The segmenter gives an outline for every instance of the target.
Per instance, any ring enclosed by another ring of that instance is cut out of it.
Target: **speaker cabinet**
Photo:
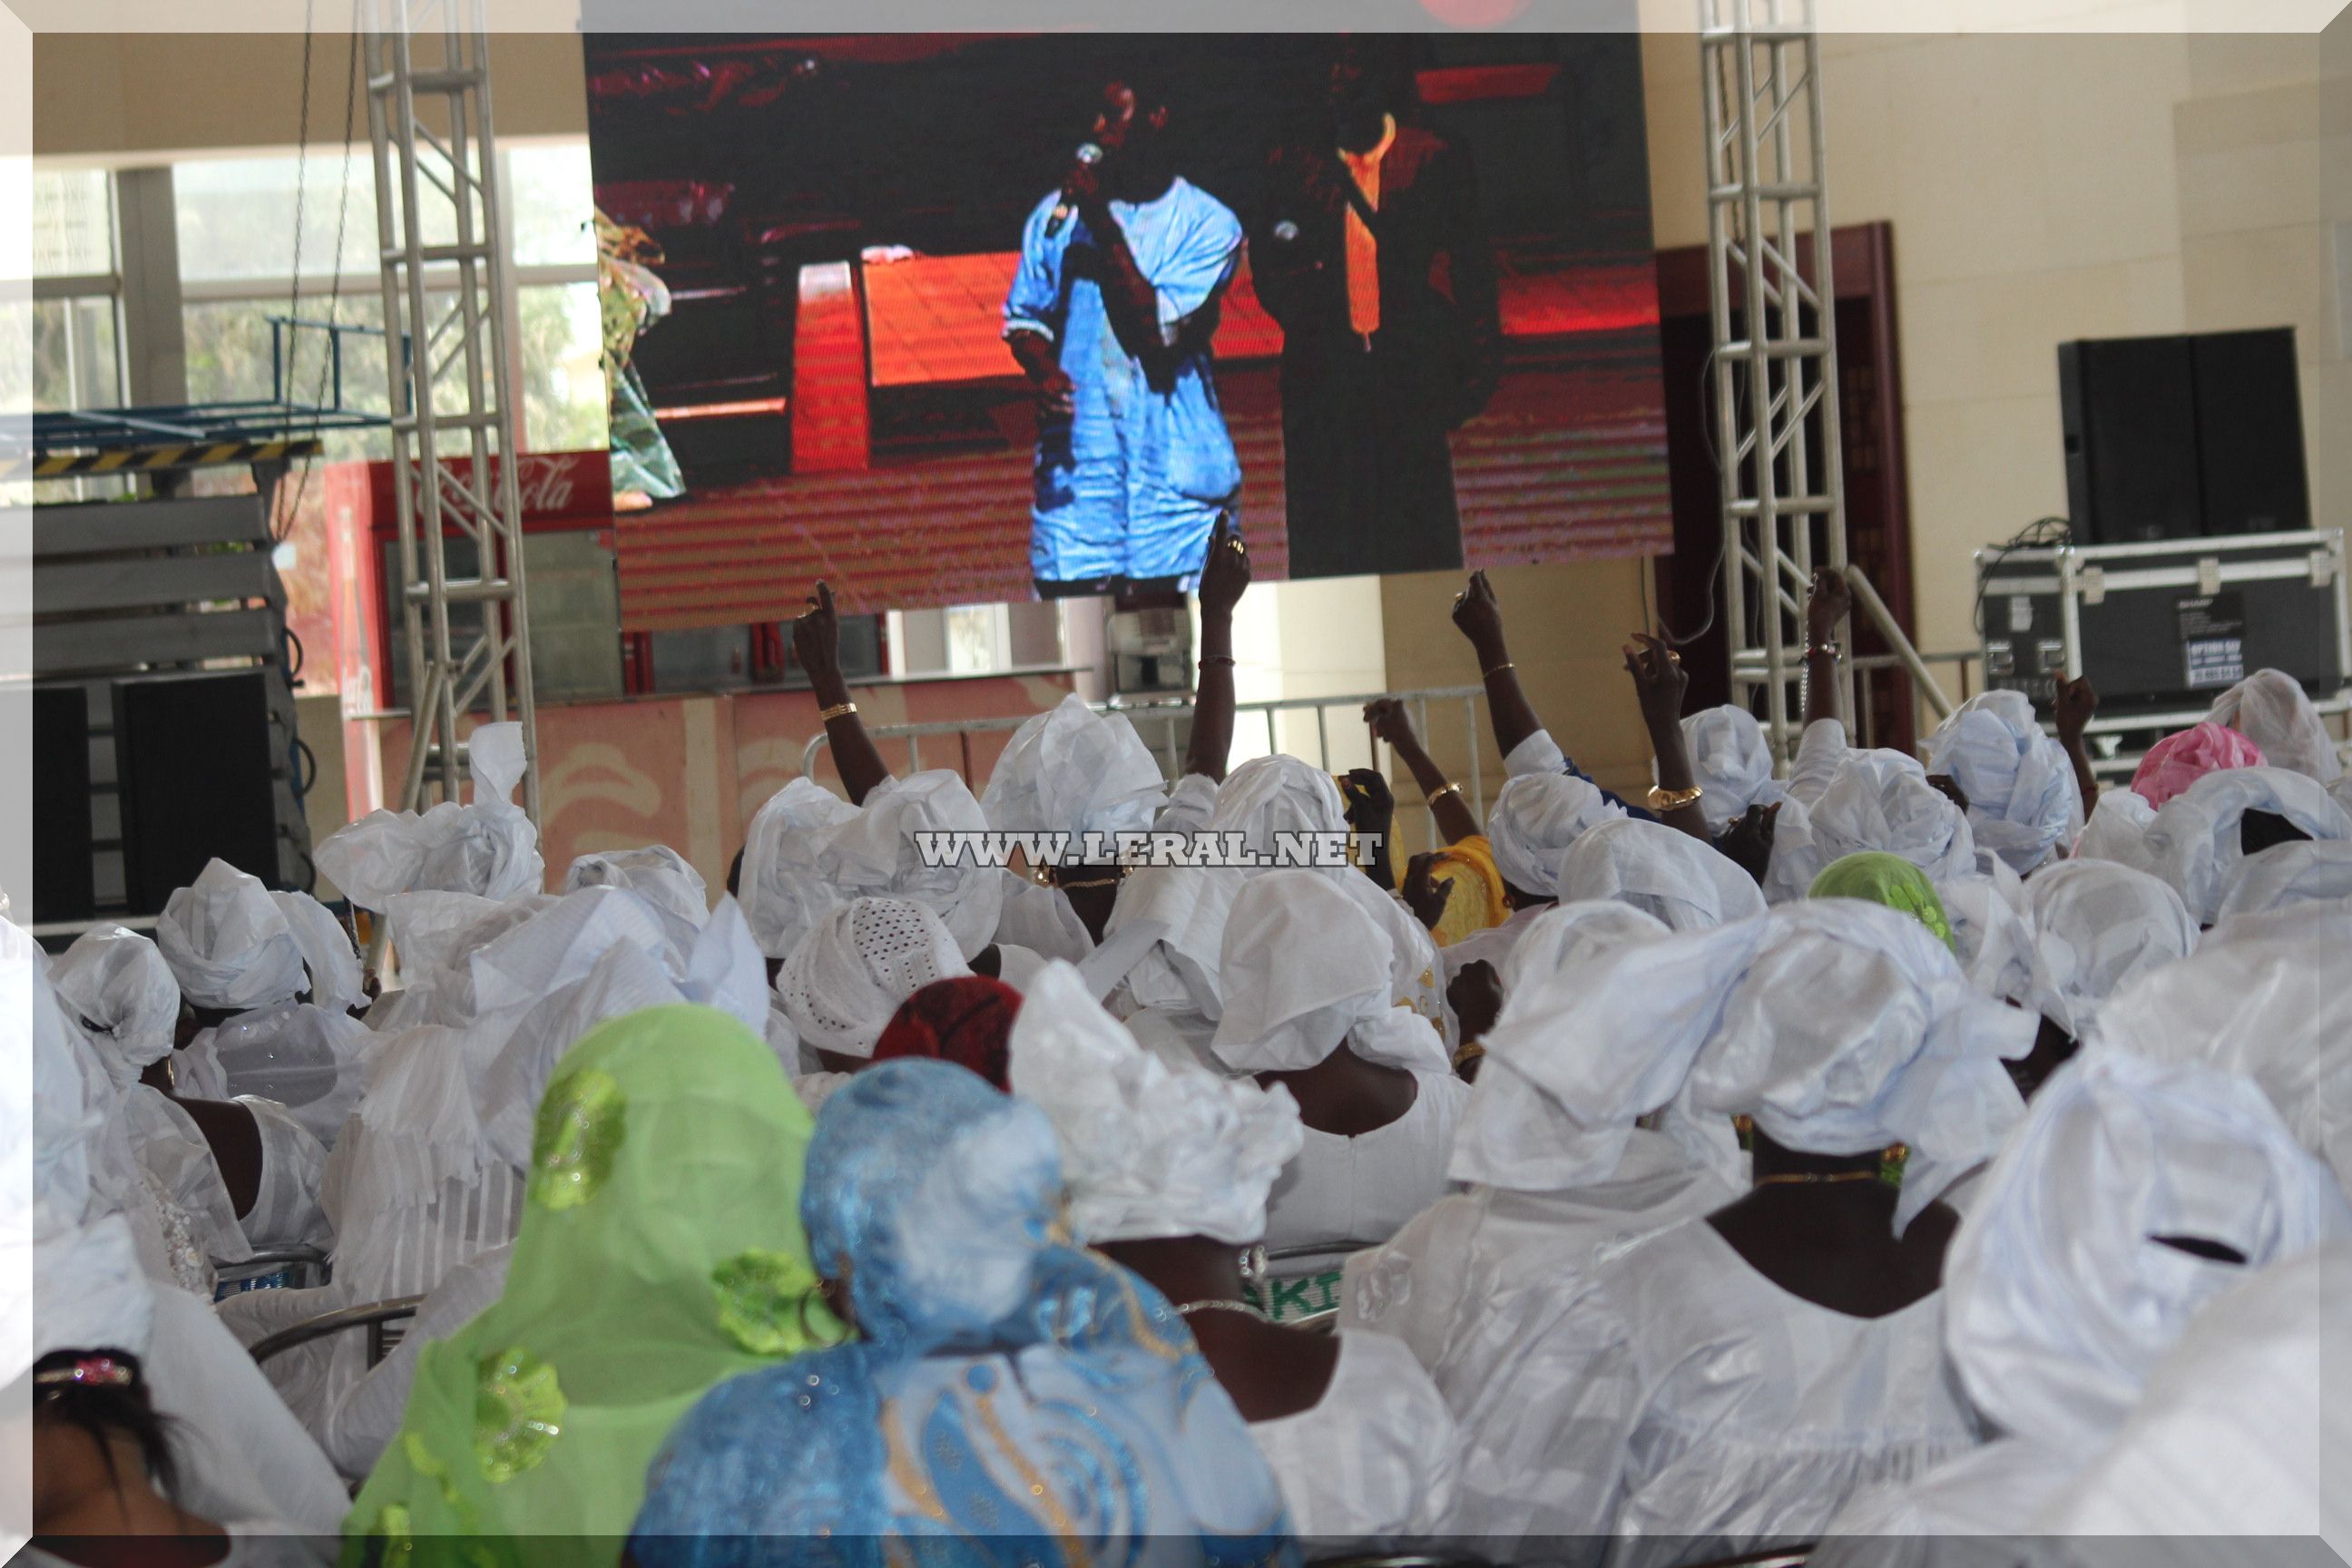
[[[79,686],[36,688],[33,693],[33,754],[34,791],[32,920],[38,922],[85,921],[96,914],[92,856],[93,819],[88,689]]]
[[[2306,529],[2311,518],[2294,339],[2292,328],[2200,335],[2190,339],[2196,391],[2204,531],[2210,535],[2263,533]]]
[[[159,913],[173,889],[193,882],[209,859],[216,857],[271,885],[279,885],[273,752],[265,673],[259,669],[223,674],[120,680],[115,687],[115,725],[123,825],[126,903],[133,913]]]

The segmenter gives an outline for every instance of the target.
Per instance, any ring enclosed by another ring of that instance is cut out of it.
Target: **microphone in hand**
[[[1045,230],[1046,238],[1055,238],[1076,207],[1079,194],[1091,194],[1094,172],[1104,157],[1103,148],[1089,141],[1076,149],[1073,169],[1064,186],[1064,194],[1050,216]]]

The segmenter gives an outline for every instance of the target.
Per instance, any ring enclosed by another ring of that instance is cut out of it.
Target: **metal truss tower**
[[[483,0],[363,0],[362,24],[391,394],[391,423],[412,749],[400,805],[406,810],[460,797],[465,770],[457,721],[481,705],[487,721],[520,721],[528,761],[520,803],[537,824],[540,791],[520,512],[516,471],[518,378],[503,307],[506,282]],[[453,575],[450,545],[469,546],[473,561]]]
[[[1757,687],[1765,689],[1765,726],[1778,759],[1790,756],[1802,719],[1790,696],[1802,673],[1805,591],[1816,564],[1847,572],[1847,552],[1822,108],[1812,0],[1699,0],[1703,89],[1706,124],[1715,423],[1725,543],[1722,611],[1729,637],[1733,700],[1746,707]],[[1844,668],[1843,712],[1853,714],[1852,663]],[[1876,595],[1855,582],[1855,600],[1874,611]]]

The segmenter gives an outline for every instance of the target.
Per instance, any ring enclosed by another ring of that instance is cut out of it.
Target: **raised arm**
[[[1499,604],[1483,571],[1472,572],[1465,590],[1456,597],[1452,617],[1476,656],[1486,692],[1490,719],[1502,756],[1507,759],[1519,744],[1543,727],[1520,688],[1507,647]]]
[[[1186,758],[1186,771],[1223,783],[1232,745],[1235,702],[1232,631],[1232,612],[1252,580],[1247,549],[1229,512],[1221,515],[1209,542],[1199,589],[1202,632],[1192,730]]]
[[[1679,655],[1659,637],[1635,633],[1640,647],[1623,647],[1626,671],[1632,676],[1656,762],[1659,793],[1650,800],[1661,821],[1705,842],[1711,842],[1681,724],[1681,710],[1688,679]],[[1681,805],[1668,807],[1665,801],[1687,796]]]
[[[1815,570],[1809,593],[1806,614],[1808,637],[1805,654],[1805,723],[1841,718],[1838,666],[1843,655],[1843,646],[1835,640],[1839,626],[1847,621],[1852,608],[1851,594],[1843,577],[1825,565]]]
[[[862,805],[869,792],[892,776],[859,718],[839,668],[837,616],[830,586],[820,580],[803,615],[793,623],[793,641],[796,658],[808,676],[848,798],[854,805]]]
[[[1459,786],[1447,779],[1423,749],[1402,700],[1383,697],[1365,706],[1364,717],[1378,739],[1387,742],[1399,760],[1403,763],[1428,801],[1440,834],[1449,845],[1484,831],[1462,796]]]
[[[2057,737],[2073,767],[2076,778],[2085,818],[2097,800],[2099,789],[2084,741],[2087,723],[2096,715],[2099,699],[2086,677],[2060,682],[2053,701],[2053,716]]]

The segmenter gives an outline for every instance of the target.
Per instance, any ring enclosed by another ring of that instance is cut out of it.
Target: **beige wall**
[[[142,155],[198,150],[290,147],[299,142],[302,39],[299,34],[42,34],[34,42],[34,140],[36,155],[134,162]],[[585,134],[586,121],[582,43],[575,34],[520,34],[495,37],[491,50],[496,131],[502,137]],[[352,42],[347,35],[320,34],[312,45],[310,136],[341,141]],[[353,134],[364,143],[367,123],[363,83],[353,110]]]
[[[2299,327],[2314,504],[2322,526],[2352,524],[2352,374],[2331,273],[2352,241],[2333,227],[2352,216],[2350,20],[2339,20],[2328,37],[1836,37],[1824,45],[1822,76],[1832,222],[1891,221],[1895,239],[1920,642],[1930,649],[1973,646],[1971,552],[2065,505],[2054,348],[2067,339],[2294,323]],[[1689,36],[1652,36],[1643,41],[1654,222],[1660,247],[1703,243],[1706,234],[1697,45]]]

